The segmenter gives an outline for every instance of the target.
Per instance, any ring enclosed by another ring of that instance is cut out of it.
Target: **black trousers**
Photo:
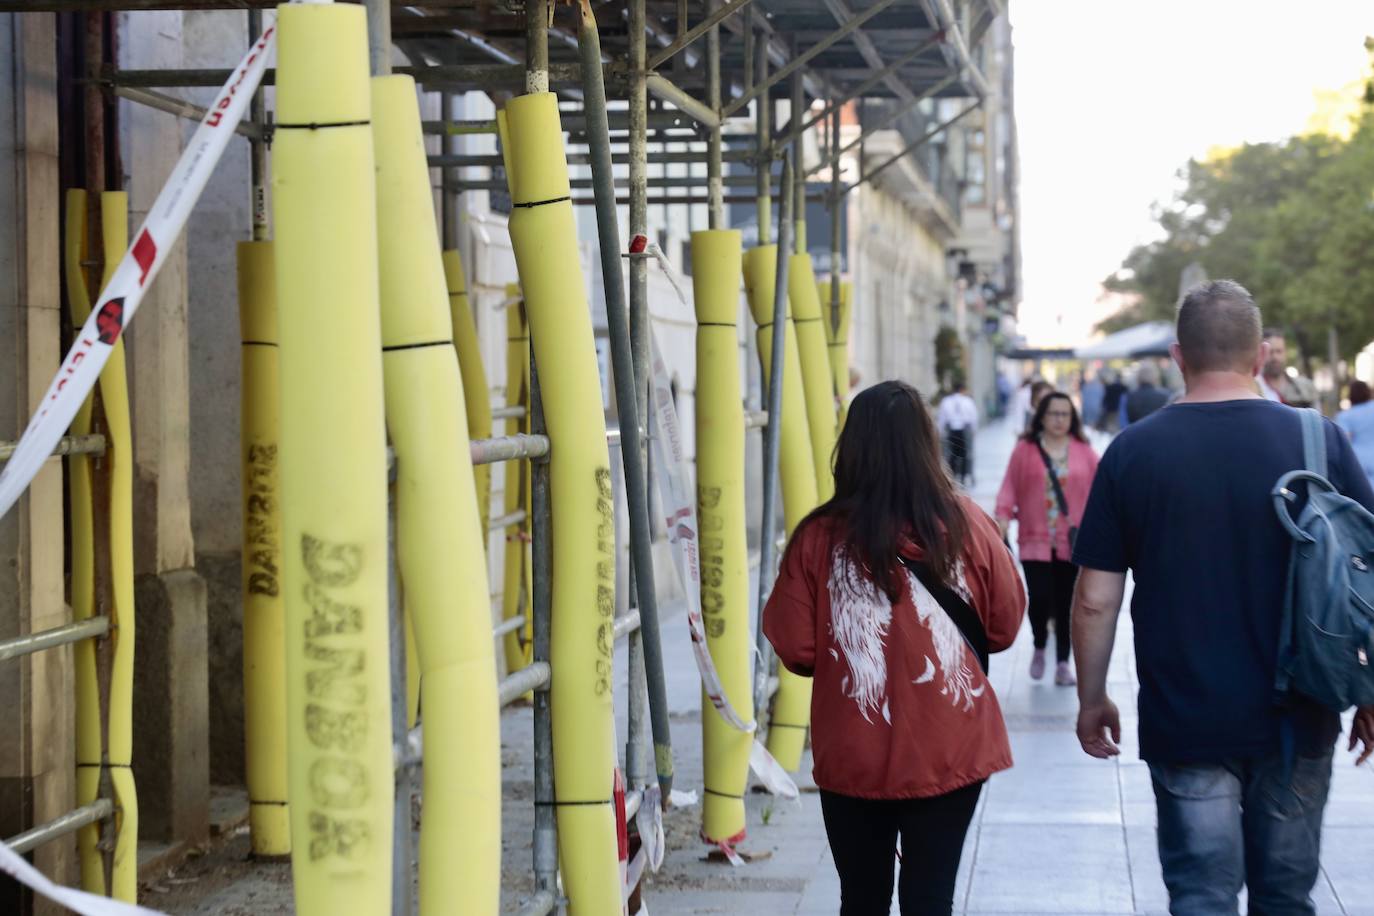
[[[951,472],[957,480],[962,481],[971,476],[972,470],[970,457],[971,447],[969,429],[959,429],[946,432],[946,441],[947,461]]]
[[[841,884],[840,916],[886,916],[890,913],[898,835],[901,839],[901,863],[898,893],[902,916],[948,916],[952,911],[954,891],[964,841],[982,789],[981,782],[944,795],[922,799],[876,800],[850,797],[822,790],[820,794],[825,827]]]
[[[1028,592],[1028,614],[1031,624],[1035,648],[1042,649],[1048,645],[1048,623],[1053,618],[1056,634],[1056,660],[1066,662],[1070,656],[1070,614],[1078,568],[1071,563],[1057,558],[1052,554],[1052,561],[1022,561]]]

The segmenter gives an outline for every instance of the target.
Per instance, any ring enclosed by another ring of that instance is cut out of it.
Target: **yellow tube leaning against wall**
[[[506,620],[524,614],[525,625],[503,637],[503,649],[507,672],[513,672],[532,662],[531,566],[529,526],[531,482],[529,461],[522,460],[505,463],[504,511],[507,516],[524,509],[524,520],[505,529],[505,543],[503,560],[502,619]],[[507,368],[506,401],[508,406],[519,406],[525,410],[524,416],[506,419],[505,434],[509,436],[529,433],[530,384],[529,332],[523,299],[507,307]],[[506,297],[509,301],[520,296],[519,284],[507,284]]]
[[[822,313],[810,256],[806,254],[794,254],[789,259],[789,277],[788,292],[798,344],[805,400],[819,503],[827,502],[834,494],[834,475],[832,461],[836,438],[836,415],[832,376],[822,324]]]
[[[454,249],[442,253],[454,343],[458,356],[468,434],[473,439],[491,438],[493,429],[490,392],[480,348],[476,325],[469,298],[460,253]],[[487,549],[490,514],[491,465],[482,464],[473,467],[481,526],[483,551]]]
[[[707,644],[729,702],[746,722],[753,719],[749,585],[745,508],[745,434],[738,356],[737,321],[742,268],[741,237],[739,231],[694,231],[691,242],[696,318],[696,460],[700,538],[701,601]],[[735,729],[714,711],[704,695],[702,705],[704,783],[702,835],[707,841],[739,843],[745,832],[744,793],[747,785],[752,734]]]
[[[132,903],[137,897],[137,867],[138,809],[136,785],[131,766],[133,737],[132,716],[135,651],[135,622],[132,514],[133,448],[124,340],[121,334],[99,379],[107,431],[106,461],[109,475],[110,572],[112,580],[111,639],[113,650],[109,689],[107,755],[112,790],[117,810],[115,824],[116,833],[110,896]],[[107,192],[101,194],[102,233],[106,267],[102,287],[108,282],[128,245],[127,193]]]
[[[622,910],[616,822],[612,802],[615,763],[612,706],[612,666],[614,598],[614,520],[609,460],[593,331],[581,266],[562,133],[555,96],[542,92],[512,99],[505,109],[513,209],[509,227],[524,294],[551,442],[552,560],[551,698],[558,836],[563,879],[572,916],[605,916]]]
[[[73,645],[75,705],[76,796],[78,807],[93,803],[98,796],[102,765],[103,737],[95,640],[83,640]],[[96,612],[93,496],[90,458],[84,454],[68,456],[68,476],[71,522],[71,572],[70,597],[74,622],[91,618]],[[79,330],[88,318],[91,307],[87,277],[87,193],[82,189],[69,189],[66,196],[66,214],[64,264],[72,325]],[[79,830],[77,840],[83,890],[101,895],[106,892],[103,857],[97,847],[102,827],[95,823]],[[88,435],[92,428],[93,396],[87,396],[73,421],[70,432],[75,436]]]
[[[243,526],[242,587],[243,597],[243,655],[246,779],[249,798],[251,848],[255,856],[287,856],[291,849],[287,792],[285,627],[281,583],[281,495],[279,480],[280,401],[275,268],[272,242],[243,242],[238,245],[238,283],[241,338],[241,439]]]
[[[397,458],[397,544],[401,577],[416,632],[424,722],[423,817],[419,847],[420,913],[437,915],[450,913],[497,914],[500,905],[501,791],[499,710],[486,563],[463,402],[464,389],[455,348],[415,85],[409,75],[373,78],[373,131],[377,168],[378,236],[387,423]]]
[[[799,522],[818,505],[816,480],[798,346],[789,310],[785,326],[781,433],[779,463],[786,531],[789,537]],[[786,770],[794,771],[799,767],[809,721],[811,681],[779,668],[779,683],[768,730],[767,749]],[[757,343],[765,382],[770,376],[777,249],[775,245],[755,247],[743,255],[743,268],[750,311],[758,325]]]
[[[377,267],[376,203],[365,9],[356,5],[289,4],[278,7],[277,123],[272,150],[280,349],[282,507],[288,715],[288,772],[295,904],[300,916],[382,916],[391,912],[393,772],[389,675],[387,549],[387,479]]]

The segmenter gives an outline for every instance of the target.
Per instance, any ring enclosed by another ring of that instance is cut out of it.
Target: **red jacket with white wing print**
[[[973,652],[950,617],[911,573],[900,601],[893,603],[865,577],[838,540],[838,522],[822,518],[808,523],[796,534],[764,612],[764,631],[788,670],[814,679],[811,709],[814,779],[819,788],[849,796],[880,800],[936,796],[975,783],[1012,765],[1009,741],[998,701]],[[952,585],[981,617],[993,653],[1011,647],[1027,604],[1021,578],[994,522],[969,499],[962,503],[971,530]],[[907,541],[901,552],[911,559],[922,560],[921,547]]]

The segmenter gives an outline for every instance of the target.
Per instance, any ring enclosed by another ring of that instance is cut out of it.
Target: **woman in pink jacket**
[[[1056,390],[1040,400],[1028,429],[1014,448],[996,503],[996,517],[1004,536],[1012,519],[1018,520],[1018,551],[1023,566],[1029,597],[1028,615],[1031,621],[1035,648],[1030,668],[1031,678],[1038,680],[1044,675],[1049,620],[1054,619],[1057,663],[1054,683],[1064,687],[1076,684],[1069,666],[1070,648],[1070,609],[1078,568],[1072,564],[1072,543],[1083,514],[1099,459],[1085,438],[1077,409],[1069,396]]]

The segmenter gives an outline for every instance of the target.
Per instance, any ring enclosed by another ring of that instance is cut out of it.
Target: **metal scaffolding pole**
[[[769,244],[771,236],[771,178],[772,156],[770,119],[771,107],[767,98],[759,98],[755,104],[756,114],[757,244],[762,245]],[[760,83],[767,79],[768,69],[768,51],[766,35],[756,38],[756,79]]]
[[[547,899],[546,909],[535,909],[532,902],[526,912],[549,912],[553,910],[558,891],[558,849],[555,807],[550,685],[546,682],[534,691],[533,708],[534,750],[533,779],[534,801],[533,862],[536,896]],[[552,523],[549,464],[546,458],[531,462],[532,556],[532,660],[536,663],[550,664],[551,617]],[[532,435],[546,437],[547,433],[536,361],[531,351],[530,428]]]
[[[769,419],[764,433],[763,514],[761,523],[759,585],[756,625],[757,666],[755,673],[754,696],[756,716],[762,717],[758,711],[766,709],[768,680],[771,668],[771,646],[763,633],[763,610],[772,587],[776,558],[776,514],[782,413],[783,365],[785,354],[788,278],[787,268],[791,238],[793,197],[792,186],[794,171],[790,153],[784,153],[773,314],[770,369],[767,394]]]
[[[267,146],[264,136],[264,126],[266,122],[266,106],[263,90],[257,89],[250,104],[250,118],[256,136],[250,137],[250,164],[252,241],[266,241],[270,234],[267,200]],[[257,41],[262,32],[262,13],[258,10],[248,10],[248,36],[250,45]]]
[[[870,181],[882,172],[928,141],[944,131],[979,107],[982,102],[974,102],[952,117],[932,128],[875,168],[868,172],[862,179],[846,188],[846,192],[851,191],[863,183]]]
[[[830,102],[824,109],[802,123],[794,119],[790,130],[775,141],[781,145],[789,144],[844,105],[866,94],[880,83],[897,74],[900,69],[926,52],[939,41],[939,36],[934,36],[911,51],[891,63],[858,86]]]
[[[865,125],[859,136],[839,150],[836,155],[842,155],[859,146],[871,135],[886,128],[904,115],[912,111],[921,103],[955,82],[955,78],[951,77],[944,80],[917,96],[898,106],[873,124]],[[824,163],[814,169],[807,176],[823,168]]]
[[[838,332],[840,307],[841,243],[842,215],[846,200],[841,188],[840,145],[842,107],[834,107],[830,125],[830,159],[831,177],[829,201],[831,224],[831,254],[829,312],[829,320],[832,332]]]
[[[730,0],[725,5],[714,9],[708,7],[708,15],[702,22],[681,34],[675,41],[655,54],[647,63],[650,70],[656,69],[699,39],[703,34],[714,33],[718,36],[718,24],[748,5],[753,0]]]
[[[879,0],[875,4],[852,18],[831,34],[792,59],[769,78],[761,79],[740,97],[724,108],[721,116],[729,118],[755,97],[767,92],[770,88],[789,76],[799,71],[811,60],[862,27],[865,23],[897,2],[897,0]]]
[[[795,197],[793,213],[794,225],[794,246],[797,254],[805,254],[807,250],[806,229],[806,211],[805,202],[806,184],[804,178],[795,182],[793,190]],[[805,105],[804,79],[802,73],[798,72],[792,78],[791,110],[790,117],[794,123],[800,123],[801,115]],[[798,134],[792,145],[792,159],[797,175],[804,175],[804,141],[802,135]]]
[[[713,230],[724,227],[722,167],[722,133],[719,117],[716,124],[709,130],[707,158],[708,212],[708,227]],[[721,108],[720,34],[718,25],[711,25],[707,35],[707,103],[712,110],[718,113]],[[720,14],[721,8],[716,8],[716,0],[707,0],[708,22]],[[737,0],[728,6],[741,6],[750,0]]]
[[[443,154],[428,156],[428,164],[435,168],[474,167],[498,167],[503,165],[502,157],[497,154]],[[651,164],[694,164],[702,161],[703,151],[689,151],[666,150],[647,153],[646,161]],[[739,162],[751,162],[754,158],[753,151],[733,150],[719,154],[720,161]],[[569,165],[592,165],[591,153],[570,153],[566,157]],[[630,162],[629,154],[612,153],[612,163],[624,166]],[[719,128],[713,128],[712,133],[719,137]],[[704,154],[710,156],[709,148]],[[685,175],[683,181],[687,183]]]
[[[613,372],[631,536],[631,553],[635,576],[635,589],[641,622],[642,646],[659,783],[666,799],[672,787],[671,746],[653,567],[650,516],[640,421],[648,412],[640,410],[634,350],[627,311],[620,255],[621,246],[606,111],[606,96],[600,68],[589,65],[601,59],[600,39],[594,14],[585,0],[581,7],[578,40],[584,75],[583,92],[596,203],[598,234]]]

